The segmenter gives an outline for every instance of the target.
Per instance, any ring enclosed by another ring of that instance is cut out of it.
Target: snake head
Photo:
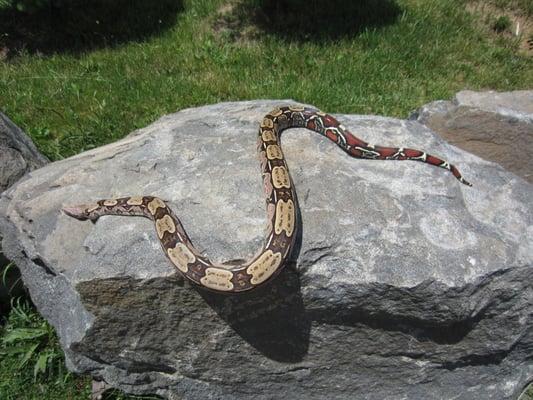
[[[81,205],[62,207],[62,211],[67,215],[82,221],[88,219],[95,220],[100,216],[94,212],[99,208],[99,204],[81,204]]]

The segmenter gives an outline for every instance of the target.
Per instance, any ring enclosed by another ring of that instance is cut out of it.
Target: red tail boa
[[[81,205],[62,208],[67,215],[82,220],[95,220],[104,215],[127,215],[144,216],[154,221],[157,234],[166,255],[179,272],[196,284],[209,289],[222,292],[239,292],[252,289],[272,278],[281,270],[289,256],[295,240],[297,227],[297,215],[294,188],[280,144],[280,135],[283,130],[296,127],[302,127],[318,132],[334,142],[351,156],[358,158],[385,160],[415,160],[447,169],[462,183],[470,186],[455,166],[439,158],[418,150],[406,148],[395,148],[370,145],[352,134],[332,116],[313,109],[295,106],[277,108],[266,115],[260,125],[258,141],[258,151],[263,179],[267,213],[268,233],[260,252],[250,260],[239,265],[216,264],[198,252],[187,235],[180,221],[164,201],[154,196],[139,196],[102,200],[89,205]]]

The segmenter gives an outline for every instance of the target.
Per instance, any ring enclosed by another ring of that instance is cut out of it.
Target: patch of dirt
[[[519,9],[503,9],[484,0],[473,0],[467,6],[467,11],[480,16],[480,21],[482,28],[486,30],[491,37],[495,38],[502,37],[510,40],[514,40],[518,41],[519,50],[526,55],[533,56],[533,17],[529,16]],[[510,22],[510,26],[498,33],[494,28],[496,22],[499,17],[507,17]]]
[[[402,10],[395,0],[360,0],[356,1],[336,0],[315,0],[311,2],[307,0],[263,0],[259,2],[252,2],[245,0],[228,0],[219,9],[211,27],[217,35],[223,36],[227,39],[243,42],[249,42],[267,34],[272,35],[291,42],[314,41],[325,42],[339,39],[345,37],[353,37],[368,29],[378,29],[395,23],[402,14]]]
[[[252,11],[250,8],[246,9],[244,3],[239,0],[232,0],[222,5],[217,11],[213,26],[213,30],[218,36],[225,37],[233,41],[243,43],[250,42],[257,38],[260,33],[254,21],[257,17],[255,14],[256,10]]]

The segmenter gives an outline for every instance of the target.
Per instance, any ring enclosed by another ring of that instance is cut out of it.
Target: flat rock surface
[[[511,117],[521,120],[528,120],[533,123],[533,90],[526,90],[507,92],[500,92],[490,91],[478,92],[467,90],[456,93],[454,103],[461,106],[477,108],[481,110]]]
[[[531,155],[533,151],[533,90],[508,92],[484,92],[464,91],[458,92],[452,101],[436,101],[425,105],[411,115],[410,119],[415,120],[427,126],[439,134],[450,143],[488,160],[494,161],[533,184],[533,159]]]
[[[94,223],[77,221],[60,213],[60,207],[105,198],[140,194],[160,196],[169,202],[198,248],[215,260],[247,258],[261,246],[266,219],[258,163],[255,152],[258,124],[264,114],[286,101],[261,101],[220,104],[185,110],[164,117],[120,141],[38,169],[4,193],[0,199],[0,223],[7,255],[17,262],[38,309],[57,329],[71,369],[92,375],[130,393],[156,393],[168,399],[350,399],[514,399],[533,377],[531,324],[533,289],[533,186],[497,165],[449,145],[418,122],[373,116],[337,115],[353,133],[374,144],[419,148],[454,162],[474,187],[463,186],[447,171],[417,162],[352,159],[321,135],[300,128],[283,133],[282,143],[297,193],[301,212],[301,235],[291,262],[275,280],[251,292],[239,295],[217,295],[184,282],[163,255],[149,219],[107,216]]]

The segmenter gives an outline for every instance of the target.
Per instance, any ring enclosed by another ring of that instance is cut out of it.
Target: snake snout
[[[87,207],[82,205],[83,206],[73,206],[63,207],[62,210],[66,215],[70,216],[79,220],[85,220],[89,219],[89,216],[87,211]]]

